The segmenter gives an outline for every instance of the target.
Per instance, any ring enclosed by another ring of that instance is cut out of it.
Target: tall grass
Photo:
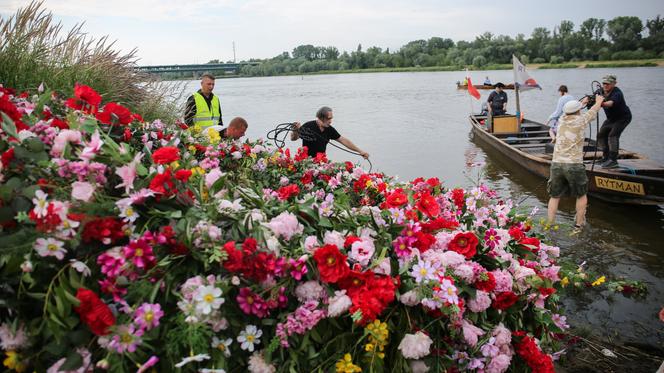
[[[114,49],[115,42],[110,42],[107,36],[97,39],[88,36],[83,30],[83,24],[78,24],[69,30],[64,30],[61,23],[53,20],[52,14],[43,8],[43,1],[33,1],[27,6],[20,9],[13,15],[6,19],[0,19],[0,81],[3,85],[21,90],[36,89],[42,82],[49,88],[68,94],[72,94],[75,82],[91,86],[101,94],[105,102],[115,101],[128,106],[148,119],[161,118],[167,120],[173,120],[179,116],[181,108],[176,105],[183,92],[181,86],[166,85],[154,76],[136,71],[136,49],[124,54]]]

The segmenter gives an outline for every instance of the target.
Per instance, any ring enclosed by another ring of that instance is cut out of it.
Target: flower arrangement
[[[568,327],[557,303],[563,275],[557,261],[559,248],[547,245],[532,228],[527,216],[517,215],[511,203],[482,185],[469,189],[448,189],[437,178],[400,183],[381,173],[369,173],[350,163],[330,163],[325,157],[307,158],[303,148],[294,155],[261,142],[233,142],[158,121],[148,123],[118,103],[105,103],[91,87],[77,85],[73,98],[64,98],[51,91],[32,96],[0,87],[1,130],[0,135],[0,267],[1,271],[0,340],[8,370],[66,371],[89,372],[96,368],[116,372],[153,369],[212,372],[235,371],[265,372],[288,371],[466,371],[504,372],[509,369],[553,372],[552,355],[559,351],[559,337]]]

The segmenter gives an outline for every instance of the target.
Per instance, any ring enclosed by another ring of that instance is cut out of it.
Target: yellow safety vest
[[[193,95],[195,100],[196,108],[196,113],[193,119],[194,126],[199,130],[205,128],[218,124],[221,116],[220,103],[217,96],[213,96],[211,104],[212,104],[211,111],[203,95],[196,91]]]

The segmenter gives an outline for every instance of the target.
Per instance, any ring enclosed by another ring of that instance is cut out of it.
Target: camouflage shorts
[[[580,197],[587,194],[588,181],[584,164],[576,163],[551,163],[550,176],[548,183],[548,191],[551,197],[556,198],[567,196]]]

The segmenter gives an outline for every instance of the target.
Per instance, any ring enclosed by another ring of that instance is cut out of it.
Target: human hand
[[[369,158],[369,154],[366,152],[360,152],[360,154],[364,159],[368,159]]]
[[[589,97],[588,96],[584,96],[586,97],[582,97],[584,98],[580,101],[582,105],[585,105],[583,106],[587,105],[588,101],[589,101]]]
[[[300,122],[293,122],[292,125],[292,129],[297,130],[299,130],[301,126]]]
[[[604,102],[605,101],[605,97],[603,95],[597,94],[595,98],[597,103],[601,103],[600,104]]]

